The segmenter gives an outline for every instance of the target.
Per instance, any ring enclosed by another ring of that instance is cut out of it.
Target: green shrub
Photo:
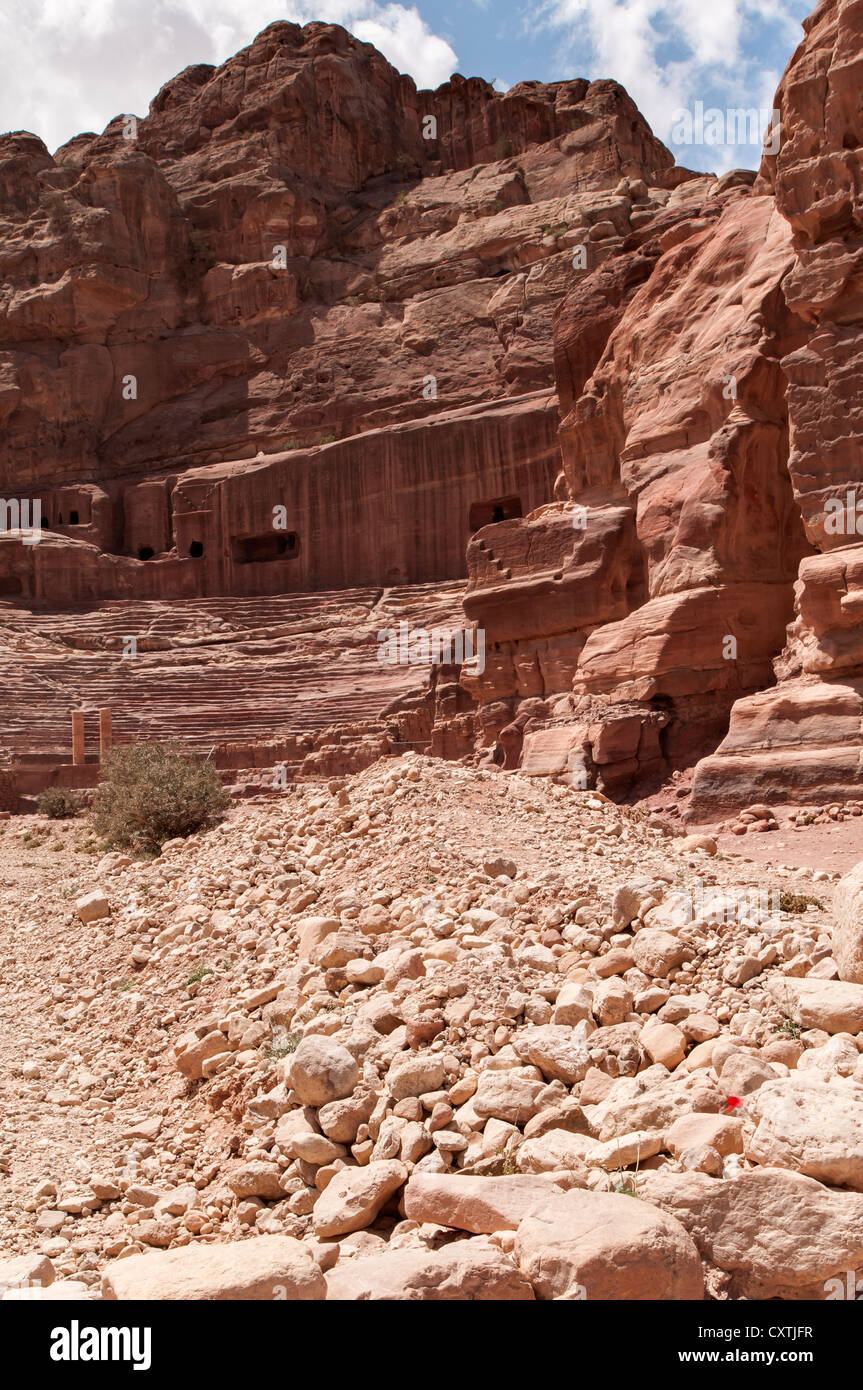
[[[814,906],[820,909],[824,906],[820,899],[810,895],[802,894],[797,894],[787,890],[781,890],[779,897],[780,911],[792,914],[799,914],[805,912],[809,906]]]
[[[109,844],[151,854],[158,853],[164,841],[190,835],[217,823],[230,800],[212,764],[184,756],[172,749],[155,743],[138,743],[114,749],[103,762],[103,779],[93,798],[93,821],[95,829]]]
[[[214,973],[212,968],[203,963],[198,965],[186,980],[186,987],[188,987],[201,982],[205,977]]]
[[[80,798],[71,789],[57,786],[51,786],[42,791],[37,800],[37,808],[39,813],[51,819],[64,819],[74,817],[80,809],[81,805]]]
[[[799,1039],[803,1030],[802,1024],[790,1014],[783,1013],[782,1022],[773,1029],[774,1033],[781,1034],[795,1041]]]

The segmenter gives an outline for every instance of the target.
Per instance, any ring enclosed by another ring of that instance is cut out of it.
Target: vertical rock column
[[[72,760],[74,765],[83,765],[85,761],[84,711],[73,711],[71,716],[72,720]]]
[[[112,714],[110,708],[100,708],[99,713],[99,750],[100,762],[104,760],[106,756],[110,751],[112,746]]]

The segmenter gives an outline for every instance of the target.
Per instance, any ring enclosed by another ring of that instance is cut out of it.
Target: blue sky
[[[0,51],[4,56],[4,85],[0,93],[0,130],[29,129],[42,136],[51,150],[81,130],[102,130],[114,114],[143,114],[158,88],[184,66],[197,62],[220,63],[276,18],[333,20],[375,45],[401,70],[410,73],[420,86],[436,86],[454,71],[495,80],[501,91],[521,80],[613,77],[625,86],[679,162],[694,168],[723,170],[737,166],[757,167],[761,153],[757,143],[680,143],[679,111],[696,107],[770,111],[777,81],[802,34],[800,24],[815,0],[475,0],[419,0],[413,5],[367,0],[292,3],[288,0],[25,0],[1,0]]]

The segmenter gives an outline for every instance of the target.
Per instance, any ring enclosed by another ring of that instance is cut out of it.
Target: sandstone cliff
[[[858,537],[863,533],[861,434],[863,402],[863,201],[861,195],[863,4],[822,2],[805,24],[806,36],[789,63],[774,104],[783,114],[779,153],[764,159],[759,180],[790,228],[793,261],[781,285],[786,308],[804,325],[801,342],[786,345],[780,365],[785,378],[790,440],[788,471],[809,543],[818,552],[802,560],[795,588],[795,617],[784,649],[776,661],[777,685],[734,706],[728,733],[716,755],[696,769],[694,810],[708,815],[755,791],[759,798],[809,800],[846,795],[860,783],[863,740],[863,659],[860,576],[863,553]]]
[[[257,700],[259,736],[313,732],[321,723],[307,697],[314,673],[323,687],[316,703],[344,725],[386,704],[369,629],[392,609],[429,622],[448,610],[446,584],[465,578],[467,538],[494,517],[531,511],[551,499],[560,467],[552,315],[573,275],[573,247],[584,247],[592,269],[615,256],[635,219],[651,219],[686,174],[653,136],[625,92],[613,82],[524,83],[502,97],[482,80],[456,77],[435,92],[419,92],[375,51],[336,26],[278,23],[220,68],[194,67],[167,84],[141,121],[119,116],[101,136],[82,135],[51,156],[37,138],[20,132],[0,138],[0,340],[0,488],[41,508],[42,542],[27,546],[15,532],[0,535],[0,592],[8,601],[2,661],[12,704],[6,738],[13,751],[59,754],[67,748],[66,709],[110,701],[126,734],[183,732],[193,742],[254,738]],[[305,604],[238,610],[223,599],[299,593],[320,595],[316,611]],[[422,707],[389,731],[428,735],[431,712]],[[417,687],[418,673],[394,671],[389,697]],[[123,663],[122,633],[137,635],[138,659]],[[295,659],[287,671],[278,653],[293,640]],[[347,648],[353,653],[339,671],[328,658]],[[37,737],[32,708],[37,686],[42,708]],[[38,618],[72,608],[70,623]],[[189,683],[190,640],[199,658]],[[251,650],[249,632],[267,637]]]
[[[255,695],[222,697],[225,682],[265,691],[248,630],[301,637],[303,678],[315,670],[337,724],[377,712],[363,759],[403,744],[571,779],[622,796],[649,792],[674,768],[696,766],[692,813],[711,818],[739,801],[835,796],[857,785],[863,736],[863,652],[858,634],[863,552],[855,532],[861,405],[861,0],[824,0],[811,17],[777,94],[781,137],[759,172],[711,177],[680,170],[615,82],[522,83],[504,96],[476,77],[424,92],[337,26],[274,24],[222,67],[194,66],[163,87],[143,120],[118,117],[101,136],[81,135],[51,156],[33,135],[0,137],[0,487],[41,505],[46,533],[38,546],[0,535],[0,589],[5,598],[3,661],[21,752],[39,662],[50,672],[44,748],[62,749],[63,672],[74,671],[71,702],[129,707],[131,726],[159,735],[169,723],[150,689],[200,624],[229,644],[216,687],[210,646],[196,673],[207,714],[195,738],[254,738]],[[486,633],[485,659],[423,681],[404,670],[381,683],[369,633],[378,605],[440,615],[465,576],[464,613]],[[147,636],[166,602],[174,615],[142,681],[121,663],[116,629],[102,630],[101,610],[119,600],[125,630]],[[342,674],[309,638],[339,609],[327,595],[356,590],[358,628],[336,619]],[[321,727],[286,674],[287,709],[261,731],[271,742]],[[315,607],[232,618],[226,598],[323,594]],[[287,758],[307,770],[339,767],[341,737],[332,736]],[[91,660],[68,663],[73,626]],[[30,615],[73,610],[71,626]]]
[[[591,781],[612,792],[647,789],[670,770],[719,749],[696,767],[691,814],[708,818],[749,800],[815,800],[848,794],[859,783],[861,738],[860,551],[855,532],[860,465],[861,337],[860,77],[863,6],[832,0],[814,12],[773,103],[781,113],[778,154],[765,156],[758,180],[740,188],[741,176],[683,185],[670,196],[665,212],[625,239],[617,257],[570,288],[554,320],[564,475],[555,506],[472,539],[467,611],[500,638],[499,660],[473,687],[483,700],[545,696],[520,729],[525,767]],[[505,579],[489,570],[490,549],[506,568]],[[689,214],[665,225],[674,204]]]

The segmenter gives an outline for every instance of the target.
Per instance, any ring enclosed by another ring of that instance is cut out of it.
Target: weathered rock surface
[[[355,1058],[343,1045],[327,1037],[312,1036],[302,1041],[291,1059],[286,1079],[302,1105],[323,1106],[351,1095],[356,1087],[360,1074]]]
[[[853,443],[859,432],[863,393],[863,308],[858,251],[863,218],[860,191],[861,147],[848,125],[859,85],[861,22],[859,5],[841,0],[819,5],[805,25],[807,35],[792,57],[772,105],[782,112],[779,151],[764,156],[758,187],[774,195],[776,208],[791,229],[794,259],[781,291],[788,313],[807,326],[802,336],[780,348],[791,439],[787,467],[809,543],[824,553],[802,560],[796,591],[796,617],[777,667],[779,686],[735,705],[728,735],[714,755],[696,769],[693,798],[695,813],[706,817],[746,800],[809,802],[853,795],[860,782],[860,681],[863,671],[859,598],[861,563],[858,526],[861,474]]]
[[[745,1142],[744,1151],[749,1158],[763,1165],[790,1169],[828,1184],[863,1192],[863,1092],[857,1082],[836,1078],[828,1081],[811,1072],[791,1073],[788,1078],[765,1083],[747,1102],[747,1112],[756,1124],[755,1133]]]
[[[526,1175],[488,1178],[467,1175],[457,1176],[417,1173],[411,1176],[405,1189],[405,1214],[408,1219],[446,1226],[476,1234],[490,1234],[500,1230],[514,1230],[533,1207],[545,1200],[554,1189],[554,1184],[545,1179]]]
[[[819,1028],[830,1034],[843,1033],[857,1034],[863,1032],[863,985],[834,980],[809,978],[777,978],[770,982],[770,992],[775,1002],[804,1028]]]
[[[110,1300],[259,1300],[277,1297],[294,1302],[325,1298],[325,1283],[320,1268],[300,1242],[287,1236],[265,1235],[234,1245],[194,1246],[131,1257],[114,1263],[105,1273],[102,1287],[103,1297]]]
[[[575,1192],[548,1200],[519,1224],[514,1252],[520,1268],[530,1278],[538,1299],[581,1298],[591,1301],[613,1299],[632,1301],[702,1298],[703,1281],[697,1248],[681,1223],[656,1209],[624,1195]]]
[[[833,900],[833,911],[835,920],[832,937],[833,954],[841,980],[863,986],[863,862],[841,879],[836,888]]]
[[[327,1298],[331,1300],[374,1301],[533,1301],[534,1295],[531,1282],[501,1250],[480,1238],[459,1241],[440,1250],[399,1250],[340,1262],[327,1277]]]
[[[718,1181],[702,1174],[647,1173],[638,1182],[644,1199],[670,1213],[688,1229],[705,1261],[729,1275],[732,1296],[756,1299],[824,1299],[829,1294],[825,1281],[850,1269],[856,1270],[863,1259],[863,1198],[855,1194],[830,1191],[810,1178],[774,1169],[765,1169]]]
[[[55,1272],[52,1263],[46,1256],[35,1253],[0,1259],[0,1294],[10,1290],[37,1286],[45,1289],[54,1282]]]
[[[389,1198],[402,1187],[408,1176],[407,1168],[399,1161],[375,1161],[364,1167],[343,1169],[334,1176],[316,1203],[314,1211],[314,1230],[319,1237],[333,1237],[360,1230],[370,1225]]]

